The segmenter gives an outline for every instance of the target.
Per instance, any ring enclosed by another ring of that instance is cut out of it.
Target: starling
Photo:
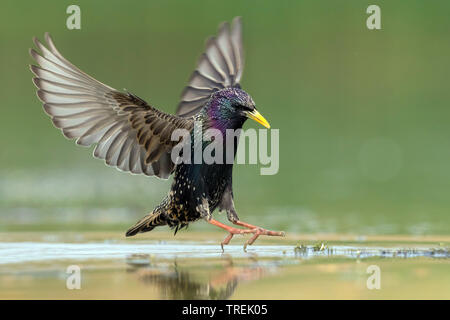
[[[64,136],[83,146],[95,145],[93,156],[104,160],[107,165],[115,167],[122,171],[167,179],[174,172],[174,178],[169,193],[155,209],[139,221],[126,232],[126,236],[133,236],[138,233],[150,231],[159,226],[167,225],[176,232],[190,223],[202,219],[229,232],[221,244],[223,248],[235,234],[252,234],[251,238],[244,244],[244,249],[255,241],[259,235],[284,236],[284,232],[270,231],[239,220],[234,206],[232,184],[232,163],[193,163],[172,161],[171,152],[178,143],[183,142],[185,137],[173,142],[172,133],[177,129],[183,129],[194,139],[194,123],[200,123],[203,130],[216,129],[223,135],[227,129],[240,129],[248,117],[270,129],[269,122],[256,110],[254,101],[240,86],[244,63],[242,43],[242,20],[237,16],[230,26],[228,22],[222,23],[216,37],[211,37],[206,43],[206,49],[200,58],[196,68],[183,92],[175,115],[162,112],[130,92],[121,92],[96,80],[79,69],[61,55],[55,46],[49,34],[45,33],[46,47],[34,37],[34,42],[40,53],[30,48],[30,54],[37,64],[30,67],[35,76],[33,81],[37,88],[37,95],[42,102],[44,110],[51,118],[54,125],[61,130]],[[241,228],[228,226],[212,218],[212,213],[216,208],[226,211],[228,220]],[[203,141],[201,146],[203,151],[210,142]],[[236,144],[232,153],[236,155]]]

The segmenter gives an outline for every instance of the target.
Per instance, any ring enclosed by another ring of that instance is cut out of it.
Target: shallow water
[[[383,247],[345,246],[339,245],[329,248],[324,245],[313,246],[259,245],[253,245],[244,251],[242,245],[228,245],[223,252],[218,245],[195,243],[186,244],[174,242],[161,244],[160,242],[131,244],[117,243],[62,243],[28,242],[11,242],[7,243],[0,243],[0,264],[27,263],[53,261],[76,261],[93,260],[97,261],[114,259],[132,261],[134,255],[143,255],[149,258],[154,257],[161,259],[174,259],[178,258],[205,259],[220,258],[227,254],[235,258],[245,258],[253,255],[259,258],[283,259],[288,258],[297,258],[310,259],[320,257],[336,258],[337,257],[353,259],[376,258],[412,258],[425,257],[437,259],[443,259],[450,258],[450,251],[446,248],[424,248],[406,249],[398,247],[389,248]]]
[[[113,234],[101,233],[80,234],[2,233],[0,240],[0,298],[45,299],[131,299],[261,299],[364,298],[371,299],[388,298],[450,298],[450,254],[447,243],[438,243],[425,239],[391,238],[347,241],[345,236],[328,237],[327,241],[299,240],[292,236],[280,240],[264,239],[260,244],[251,246],[244,252],[242,247],[243,239],[238,238],[222,252],[216,240],[221,234],[214,235],[195,233],[176,242],[170,239],[118,240]],[[69,276],[68,267],[74,265],[80,268],[81,290],[69,290],[66,285]],[[370,290],[367,286],[369,265],[379,267],[381,288]]]

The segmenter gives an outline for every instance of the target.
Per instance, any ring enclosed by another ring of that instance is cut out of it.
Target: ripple
[[[134,255],[145,255],[162,259],[185,258],[220,258],[224,254],[218,245],[195,243],[162,243],[158,242],[150,243],[58,243],[36,242],[9,242],[0,244],[0,264],[5,264],[62,260],[103,260],[118,259],[123,260]],[[250,246],[245,253],[243,247],[238,245],[230,245],[225,247],[225,253],[236,258],[248,257],[252,255],[262,258],[299,258],[308,259],[316,257],[342,257],[354,259],[363,259],[373,257],[396,258],[413,258],[417,257],[446,258],[450,257],[448,248],[395,248],[373,247],[338,246],[318,248],[314,246],[304,246],[300,247],[290,246],[272,245]]]

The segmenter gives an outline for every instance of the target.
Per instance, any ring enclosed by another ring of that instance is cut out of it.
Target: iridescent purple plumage
[[[240,129],[245,121],[249,117],[243,112],[254,110],[255,106],[254,101],[248,93],[239,88],[228,88],[226,89],[220,90],[214,93],[199,114],[199,118],[204,124],[204,128],[212,128],[220,130],[224,134],[226,133],[226,129]]]

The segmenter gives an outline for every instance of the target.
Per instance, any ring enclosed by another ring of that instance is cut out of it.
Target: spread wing
[[[35,44],[41,53],[31,49],[30,53],[39,66],[31,66],[31,70],[36,76],[33,80],[38,89],[37,94],[43,103],[44,110],[52,119],[55,126],[60,129],[67,138],[76,139],[76,143],[83,146],[95,145],[94,156],[105,160],[106,164],[116,167],[120,170],[137,174],[153,175],[167,179],[175,167],[170,157],[170,151],[179,141],[171,141],[171,135],[174,130],[180,128],[190,130],[193,126],[193,119],[180,117],[167,114],[149,105],[145,101],[130,93],[122,93],[94,79],[76,67],[62,56],[56,48],[50,36],[46,33],[45,38],[47,47],[34,38]]]
[[[183,117],[188,117],[197,113],[204,105],[214,91],[229,87],[239,86],[243,71],[244,61],[242,42],[242,26],[240,17],[236,17],[233,21],[231,27],[228,22],[221,23],[217,37],[210,37],[206,43],[206,50],[199,59],[196,70],[193,73],[181,96],[181,101],[178,106],[176,114]]]

